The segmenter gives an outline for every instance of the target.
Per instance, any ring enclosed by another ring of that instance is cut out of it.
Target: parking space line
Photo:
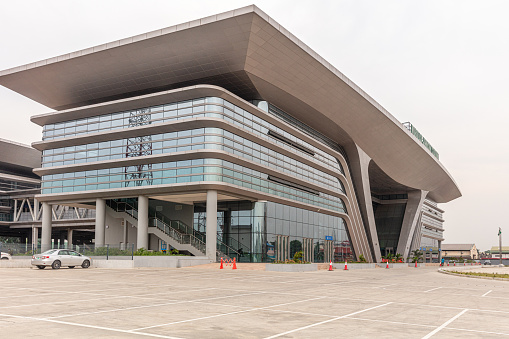
[[[322,299],[327,297],[317,297],[314,298],[285,303],[274,305],[262,307],[252,308],[247,310],[243,310],[225,313],[218,314],[210,316],[184,320],[180,321],[156,325],[139,328],[131,330],[135,333],[142,330],[166,326],[183,323],[219,317],[235,314],[243,313],[266,309],[276,307],[289,305],[299,303],[316,300]]]
[[[477,330],[469,329],[457,328],[447,327],[444,329],[449,330],[455,330],[462,331],[479,333],[490,334],[498,335],[509,336],[509,333],[504,333],[488,331]]]
[[[97,311],[80,313],[78,314],[74,314],[64,315],[53,317],[48,317],[43,319],[54,319],[67,317],[80,316],[94,314],[113,312],[124,311],[143,308],[157,307],[171,305],[193,302],[193,300],[181,300],[183,301],[169,302],[163,303],[150,305],[146,305],[114,309]],[[199,301],[204,300],[211,300],[243,296],[261,294],[265,292],[259,293],[250,293],[235,295],[210,298],[198,299]]]
[[[492,290],[489,290],[489,291],[483,294],[482,297],[488,296],[487,295],[491,292],[492,292]]]
[[[430,290],[423,291],[423,293],[427,293],[435,290],[441,289],[443,287],[435,287],[437,288],[428,289]]]
[[[443,329],[448,325],[468,311],[470,309],[465,309],[450,319],[448,320],[428,334],[421,339],[426,339],[430,338],[437,333]]]
[[[138,334],[138,335],[154,337],[169,339],[183,339],[183,338],[167,336],[149,333],[139,332],[134,333],[127,330],[118,329],[99,326],[91,325],[61,321],[49,319],[40,318],[24,316],[12,315],[4,314],[0,314],[0,316],[4,317],[8,317],[22,319],[33,320],[38,321],[55,323],[60,324],[74,326],[83,327],[102,330],[117,332],[128,334]]]
[[[350,316],[358,314],[375,309],[391,304],[393,302],[389,302],[387,303],[369,308],[355,312],[345,315],[337,317],[327,320],[323,321],[313,324],[302,327],[292,330],[281,333],[268,337],[264,338],[266,339],[270,339],[279,337],[285,335],[289,334],[303,330],[313,327],[321,325],[327,323],[341,319],[346,318]]]

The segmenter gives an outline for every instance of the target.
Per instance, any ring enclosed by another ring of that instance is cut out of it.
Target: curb
[[[456,273],[442,269],[438,269],[438,271],[439,273],[451,275],[465,277],[470,278],[485,279],[490,280],[509,281],[509,278],[489,277],[483,276],[469,275],[458,273]]]

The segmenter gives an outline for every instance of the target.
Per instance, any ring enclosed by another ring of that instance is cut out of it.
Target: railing
[[[227,257],[231,259],[235,257],[237,261],[238,260],[239,260],[240,255],[238,251],[235,250],[231,247],[222,242],[220,237],[218,234],[217,239],[217,251],[219,252],[219,256],[222,257]]]
[[[132,217],[137,220],[138,218],[138,213],[137,209],[128,203],[124,202],[119,202],[112,200],[107,200],[106,203],[108,206],[117,212],[124,212],[131,216]]]
[[[410,122],[406,122],[402,125],[406,128],[427,148],[428,148],[433,155],[438,159],[439,159],[439,154],[431,145],[422,135]]]
[[[154,218],[149,218],[149,227],[156,227],[164,233],[176,241],[180,244],[189,244],[203,253],[207,252],[206,251],[206,243],[196,237],[192,234],[181,234],[178,230],[167,223],[157,218],[153,217]]]

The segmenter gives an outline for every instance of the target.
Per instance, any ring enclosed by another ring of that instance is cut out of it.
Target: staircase
[[[154,212],[155,217],[149,217],[149,226],[148,233],[156,235],[160,239],[164,241],[172,247],[180,251],[187,251],[195,256],[202,256],[206,255],[206,235],[198,231],[179,220],[164,220],[164,216],[159,216]],[[138,222],[138,211],[133,205],[128,202],[107,200],[107,210],[114,218],[124,218],[137,228]],[[230,260],[234,257],[239,258],[239,253],[227,245],[223,243],[218,235],[217,244],[216,259],[218,260],[222,257]]]

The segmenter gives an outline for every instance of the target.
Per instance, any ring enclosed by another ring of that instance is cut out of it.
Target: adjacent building
[[[262,262],[288,259],[301,250],[306,261],[320,262],[351,260],[363,256],[374,263],[387,253],[399,253],[405,257],[424,242],[439,246],[443,239],[442,210],[436,205],[461,197],[458,187],[438,158],[438,152],[412,127],[401,123],[343,74],[254,5],[22,66],[0,72],[0,84],[54,110],[31,118],[33,122],[43,127],[42,140],[32,143],[33,147],[42,152],[42,163],[33,171],[42,178],[41,193],[34,197],[42,203],[42,249],[51,247],[52,209],[55,205],[94,209],[94,242],[96,247],[112,244],[157,250],[170,246],[197,256],[205,255],[214,261],[217,255],[235,256],[242,261]]]
[[[454,259],[452,258],[475,260],[479,259],[479,252],[475,245],[476,244],[442,244],[442,257],[445,259]]]

